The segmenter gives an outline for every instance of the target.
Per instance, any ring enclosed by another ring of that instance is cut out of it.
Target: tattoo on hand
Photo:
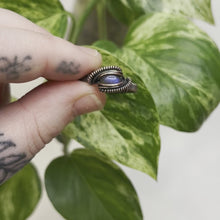
[[[80,72],[79,67],[80,69],[80,64],[76,64],[72,61],[68,63],[69,62],[63,61],[58,65],[58,66],[56,70],[56,72],[60,72],[66,74],[70,74],[75,75],[79,73]]]
[[[6,57],[0,57],[0,74],[1,72],[6,74],[6,78],[9,79],[17,79],[21,73],[26,72],[31,70],[31,68],[28,64],[29,61],[33,59],[32,58],[29,54],[22,59],[18,60],[20,59],[16,56],[13,57],[15,58],[10,59]]]
[[[25,153],[16,153],[16,144],[12,141],[4,138],[4,134],[2,133],[0,133],[0,184],[2,184],[4,182],[19,170],[29,162]]]

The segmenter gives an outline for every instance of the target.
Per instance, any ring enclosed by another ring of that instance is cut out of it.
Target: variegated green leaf
[[[145,14],[149,14],[153,12],[164,12],[181,14],[187,16],[191,18],[195,18],[200,19],[206,21],[210,23],[214,23],[213,16],[211,10],[211,0],[108,0],[107,2],[110,10],[113,15],[119,20],[126,24],[129,24],[137,18]]]
[[[56,36],[63,37],[65,33],[67,26],[67,19],[68,15],[67,14],[63,8],[59,0],[34,0],[36,1],[24,0],[15,1],[13,0],[1,0],[0,3],[0,8],[3,8],[11,10],[23,16],[46,29]]]
[[[30,163],[17,173],[10,179],[2,185],[0,187],[0,220],[25,220],[32,213],[36,206],[40,198],[41,193],[41,189],[40,182],[38,175],[35,168]]]
[[[203,20],[208,22],[212,24],[214,23],[214,21],[211,8],[211,0],[163,0],[163,7],[162,5],[163,10],[161,11],[166,12],[172,12],[182,14],[192,18],[195,18]]]
[[[133,24],[127,35],[123,50],[117,52],[119,57],[136,71],[142,79],[154,98],[160,117],[161,123],[172,127],[179,130],[188,131],[193,131],[197,130],[212,111],[218,105],[220,98],[220,53],[214,42],[202,31],[186,19],[181,16],[171,15],[163,13],[159,13],[149,16],[143,17]]]
[[[51,33],[56,36],[60,37],[64,37],[66,31],[67,25],[67,14],[63,13],[58,13],[48,18],[38,21],[36,24],[46,29]]]
[[[87,149],[77,149],[72,154],[67,157],[61,157],[54,160],[46,170],[45,179],[46,190],[51,201],[58,212],[67,219],[72,220],[113,220],[118,219],[135,220],[139,220],[143,219],[137,195],[132,185],[129,180],[120,168],[106,158]]]
[[[121,67],[125,75],[131,77],[133,81],[137,83],[138,87],[138,92],[134,94],[117,94],[108,96],[107,103],[103,111],[88,114],[80,117],[66,127],[63,133],[67,136],[75,139],[86,147],[106,155],[110,158],[128,166],[147,173],[154,178],[156,179],[158,158],[160,147],[160,141],[158,131],[158,116],[151,96],[143,83],[138,76],[133,73],[132,69],[129,68],[123,63],[106,51],[96,48],[101,52],[104,66],[111,65],[117,65]]]

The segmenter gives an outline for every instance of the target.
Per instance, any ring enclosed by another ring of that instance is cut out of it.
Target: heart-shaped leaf
[[[117,219],[138,220],[142,220],[142,215],[137,196],[133,187],[129,180],[119,167],[114,164],[106,158],[95,153],[87,149],[77,149],[69,157],[61,157],[53,161],[46,170],[45,178],[46,190],[51,201],[58,212],[67,219],[72,220],[78,219],[89,220],[113,220]]]
[[[138,86],[138,91],[133,94],[113,94],[108,96],[106,105],[103,111],[88,114],[80,117],[64,129],[63,133],[68,137],[75,139],[86,147],[106,155],[110,158],[128,166],[147,173],[154,178],[156,178],[157,172],[158,157],[160,149],[159,126],[157,112],[151,96],[143,83],[138,76],[133,73],[133,71],[117,58],[113,56],[108,52],[101,49],[97,48],[102,55],[104,66],[112,65],[116,65],[121,67],[125,76],[129,76]]]
[[[172,127],[179,130],[188,131],[193,131],[197,130],[212,111],[218,105],[220,98],[220,53],[214,42],[202,31],[188,20],[181,16],[176,16],[163,13],[159,13],[149,16],[144,16],[132,25],[126,37],[124,49],[117,52],[118,57],[134,69],[142,79],[154,98],[160,117],[161,123]]]
[[[0,4],[0,8],[3,8],[11,10],[23,16],[37,24],[42,27],[46,29],[53,34],[60,37],[64,37],[65,31],[66,33],[67,24],[67,20],[68,14],[66,13],[59,0],[37,0],[33,1],[27,0],[18,0],[20,1],[16,2],[13,0],[1,0]]]
[[[41,189],[40,182],[38,175],[35,168],[30,163],[17,173],[10,179],[2,185],[0,187],[0,220],[25,220],[32,213],[36,206],[40,198],[41,193]]]
[[[153,12],[164,12],[180,14],[184,15],[191,18],[195,18],[203,20],[213,24],[214,22],[213,16],[211,10],[211,0],[116,0],[107,0],[108,6],[112,14],[120,21],[126,24],[129,24],[136,19],[145,14],[150,14]]]

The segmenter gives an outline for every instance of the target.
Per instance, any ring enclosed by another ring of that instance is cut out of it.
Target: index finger
[[[60,38],[45,34],[20,29],[8,28],[1,28],[0,41],[1,42],[0,47],[0,83],[19,82],[24,82],[32,80],[42,76],[50,80],[76,80],[81,78],[101,65],[101,55],[95,50],[88,48],[77,46]]]

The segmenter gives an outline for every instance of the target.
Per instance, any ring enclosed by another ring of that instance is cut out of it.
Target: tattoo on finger
[[[6,74],[6,78],[12,80],[19,78],[20,74],[21,74],[24,72],[30,71],[31,70],[30,63],[31,59],[32,61],[32,57],[29,55],[26,56],[22,58],[17,58],[19,57],[15,55],[12,59],[11,57],[11,59],[5,56],[0,57],[0,73],[2,73]]]
[[[76,63],[72,61],[70,62],[63,61],[61,62],[60,63],[56,69],[56,72],[67,74],[75,75],[79,73],[80,71],[80,64],[76,64]]]
[[[27,159],[26,153],[16,152],[16,144],[11,140],[4,137],[4,133],[0,133],[0,185],[13,175],[23,167],[31,160],[29,159]]]

